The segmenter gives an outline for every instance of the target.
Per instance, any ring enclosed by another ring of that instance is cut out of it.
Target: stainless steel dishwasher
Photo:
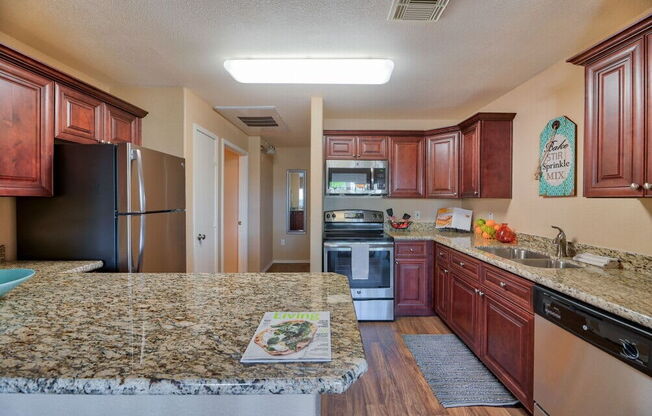
[[[633,416],[652,415],[652,331],[556,292],[537,286],[535,290],[535,314],[534,385],[535,416],[600,415],[624,415]]]

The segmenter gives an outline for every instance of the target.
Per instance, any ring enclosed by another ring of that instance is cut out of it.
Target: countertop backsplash
[[[4,245],[0,245],[0,262],[4,262],[6,257],[5,256],[5,247]]]
[[[612,257],[620,259],[620,268],[643,273],[652,274],[652,256],[635,253],[585,244],[578,242],[568,241],[568,253],[570,257],[574,256],[581,253],[590,253],[602,256]],[[523,243],[534,250],[554,256],[556,253],[556,248],[552,238],[517,232],[517,244]],[[435,222],[428,222],[414,221],[407,231],[418,232],[429,232],[436,231]],[[402,230],[393,230],[386,222],[386,229],[399,234]]]

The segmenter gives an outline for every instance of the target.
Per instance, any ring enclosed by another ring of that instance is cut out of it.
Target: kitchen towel
[[[351,280],[367,280],[369,273],[369,244],[351,244]]]

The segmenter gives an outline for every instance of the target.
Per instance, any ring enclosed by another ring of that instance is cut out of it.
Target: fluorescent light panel
[[[225,60],[224,67],[236,81],[243,83],[284,84],[383,84],[389,81],[395,64],[390,59],[246,59],[242,60]]]

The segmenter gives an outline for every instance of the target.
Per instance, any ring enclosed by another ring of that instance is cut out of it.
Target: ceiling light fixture
[[[284,84],[384,84],[388,82],[393,71],[394,63],[388,59],[244,59],[240,60],[225,60],[224,67],[236,81],[243,83]]]

